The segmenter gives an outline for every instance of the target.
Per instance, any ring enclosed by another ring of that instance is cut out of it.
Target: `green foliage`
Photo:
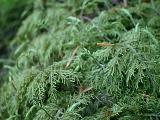
[[[1,79],[0,82],[0,86],[2,85],[5,80],[6,82],[8,78],[8,71],[3,67],[7,64],[8,65],[10,65],[14,62],[8,57],[10,56],[10,52],[12,48],[8,46],[11,46],[9,45],[15,35],[17,31],[19,26],[20,26],[22,21],[31,13],[32,9],[32,1],[30,0],[25,1],[15,0],[0,0],[0,70],[1,68],[0,75]]]
[[[2,44],[1,43],[0,48],[2,50],[7,48],[5,48],[9,43],[7,42],[11,41],[12,38],[15,34],[17,30],[21,23],[21,22],[31,11],[32,6],[31,5],[31,0],[26,1],[14,0],[1,0],[0,3],[0,17],[1,15],[0,24],[0,37],[1,35],[0,41]],[[29,7],[25,7],[28,5],[30,5]]]
[[[73,0],[60,1],[62,0],[47,1],[47,3],[37,0],[34,5],[34,11],[25,19],[16,36],[13,40],[10,46],[17,49],[12,52],[12,59],[14,62],[14,66],[6,66],[9,70],[9,82],[4,84],[0,92],[3,97],[0,102],[0,119],[8,119],[43,120],[47,119],[60,120],[109,120],[118,119],[122,120],[149,119],[160,119],[160,69],[159,71],[160,60],[159,51],[160,53],[159,34],[159,17],[156,11],[159,9],[157,0],[154,7],[149,3],[141,3],[136,5],[129,2],[130,7],[124,8],[121,6],[111,7],[111,2],[102,0],[84,0],[77,2]],[[99,46],[96,44],[104,42],[112,44],[108,46]],[[100,6],[105,7],[102,11]]]

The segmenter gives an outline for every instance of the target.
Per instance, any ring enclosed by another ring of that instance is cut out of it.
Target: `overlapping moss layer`
[[[160,28],[160,16],[158,12],[160,9],[160,1],[155,1],[147,2],[139,1],[129,2],[126,8],[121,5],[113,7],[112,3],[101,0],[83,0],[78,2],[73,0],[50,0],[46,1],[36,0],[34,6],[34,11],[25,19],[16,36],[10,46],[17,49],[13,51],[11,59],[15,62],[13,66],[6,66],[9,70],[9,82],[4,83],[1,89],[0,114],[0,119],[27,120],[44,120],[48,119],[59,120],[116,120],[118,119],[123,120],[160,119],[160,58],[160,43],[159,45],[160,36],[159,32]]]

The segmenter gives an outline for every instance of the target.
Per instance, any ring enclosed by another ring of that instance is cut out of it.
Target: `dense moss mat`
[[[14,65],[4,66],[9,69],[8,77],[9,81],[4,83],[0,90],[1,99],[0,104],[0,119],[27,120],[45,120],[47,119],[60,120],[123,120],[160,119],[160,71],[159,67],[160,63],[160,43],[159,45],[160,36],[159,32],[160,28],[160,16],[158,11],[160,10],[160,4],[159,0],[150,2],[144,1],[139,1],[129,2],[127,7],[123,7],[123,3],[117,3],[114,5],[111,1],[97,0],[83,0],[78,2],[73,0],[38,0],[34,2],[34,11],[24,20],[15,37],[9,45],[13,50],[11,58]]]
[[[25,1],[15,0],[0,0],[0,78],[1,78],[0,82],[0,86],[2,85],[4,81],[6,81],[8,76],[7,73],[8,73],[6,69],[4,67],[5,64],[12,64],[12,62],[9,57],[12,49],[9,45],[18,30],[18,29],[21,25],[22,21],[32,12],[33,8],[32,1],[30,0]]]

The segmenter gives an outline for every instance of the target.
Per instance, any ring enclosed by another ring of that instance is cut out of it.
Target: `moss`
[[[34,4],[34,11],[24,20],[12,42],[10,47],[17,47],[11,54],[15,65],[8,65],[10,82],[5,83],[2,87],[0,93],[3,97],[0,103],[3,107],[0,110],[2,119],[25,119],[42,120],[46,119],[65,120],[74,120],[79,119],[86,120],[125,119],[160,119],[159,112],[160,108],[159,101],[160,89],[159,68],[160,60],[159,52],[160,52],[158,32],[153,32],[158,30],[159,23],[157,22],[159,18],[156,12],[159,8],[150,3],[143,3],[137,4],[139,1],[129,2],[126,9],[120,5],[113,7],[111,2],[106,2],[102,0],[98,1],[97,0],[89,1],[76,2],[72,0],[62,1],[57,0],[53,1],[50,0],[46,1],[37,0]],[[103,5],[103,9],[98,8]],[[44,1],[46,6],[44,9]],[[6,98],[10,95],[10,99]]]

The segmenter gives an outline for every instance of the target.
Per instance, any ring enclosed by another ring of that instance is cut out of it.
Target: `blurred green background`
[[[9,42],[14,36],[15,35],[18,28],[21,24],[21,22],[28,14],[28,13],[32,11],[32,5],[28,5],[28,4],[32,4],[32,1],[30,0],[23,1],[21,0],[0,0],[0,58],[2,58],[6,56],[8,52],[8,49],[7,49]]]

